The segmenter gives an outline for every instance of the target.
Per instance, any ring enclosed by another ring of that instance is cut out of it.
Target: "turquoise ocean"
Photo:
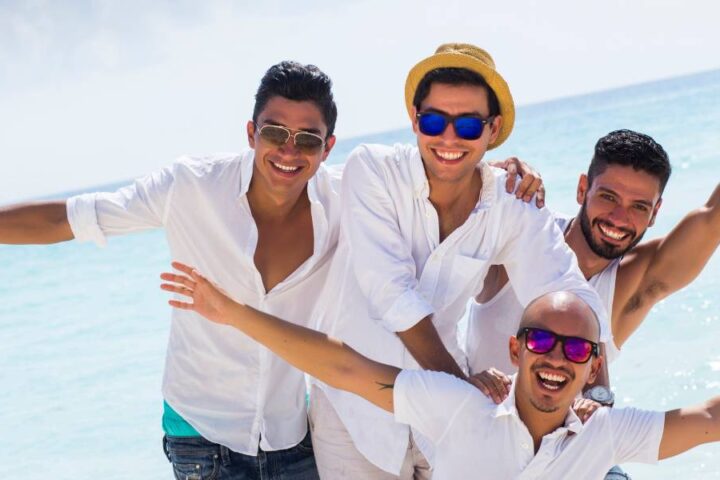
[[[0,246],[0,471],[5,478],[30,479],[59,478],[150,479],[173,477],[161,448],[161,379],[170,318],[167,296],[159,290],[158,273],[168,268],[170,259],[161,230],[111,239],[106,248],[76,243],[37,247]],[[578,175],[586,169],[597,139],[613,129],[628,128],[650,134],[667,149],[674,168],[656,225],[647,233],[646,239],[667,233],[688,211],[703,204],[720,179],[720,70],[526,106],[518,108],[515,131],[503,147],[487,155],[493,160],[515,155],[529,162],[541,172],[547,187],[549,208],[573,214],[578,210],[574,194]],[[720,393],[720,253],[715,254],[697,281],[659,304],[627,344],[620,359],[612,365],[611,376],[619,405],[664,410],[695,403]],[[684,455],[652,466],[630,464],[625,467],[637,479],[720,479],[720,445],[702,446]],[[328,162],[340,163],[355,145],[362,142],[389,143],[414,141],[410,128],[340,141]],[[115,189],[119,184],[97,189]]]

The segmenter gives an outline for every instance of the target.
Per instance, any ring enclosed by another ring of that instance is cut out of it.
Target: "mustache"
[[[570,369],[566,367],[553,365],[548,362],[540,361],[531,367],[531,371],[534,373],[542,369],[560,371],[566,374],[571,380],[575,380],[575,373]]]

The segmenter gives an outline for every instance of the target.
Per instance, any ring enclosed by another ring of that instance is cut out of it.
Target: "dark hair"
[[[588,170],[588,180],[591,185],[593,179],[604,172],[608,165],[632,166],[634,170],[641,170],[657,178],[660,182],[660,193],[663,192],[671,173],[671,167],[668,156],[663,147],[653,140],[650,136],[629,130],[624,129],[611,132],[598,140],[595,146],[595,152]]]
[[[255,104],[253,114],[253,121],[257,123],[257,118],[272,97],[279,96],[296,101],[311,101],[316,104],[322,115],[327,128],[327,138],[333,134],[337,117],[337,108],[333,98],[332,87],[332,82],[328,76],[317,67],[313,65],[305,65],[292,61],[283,61],[269,68],[262,78],[255,97]]]
[[[453,68],[440,68],[432,70],[425,75],[418,84],[413,100],[413,104],[419,112],[421,104],[429,94],[433,83],[439,83],[453,85],[471,85],[484,87],[488,94],[489,113],[491,117],[500,114],[499,102],[495,93],[480,74],[468,69],[451,67]]]

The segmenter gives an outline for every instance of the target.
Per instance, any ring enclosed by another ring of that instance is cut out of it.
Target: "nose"
[[[278,150],[281,154],[289,156],[297,156],[301,153],[295,144],[293,137],[289,137],[287,141],[282,146],[278,147]]]
[[[612,222],[617,226],[622,226],[626,225],[630,223],[630,218],[628,212],[624,207],[620,206],[616,206],[610,213],[609,217]]]
[[[544,355],[547,360],[556,364],[564,363],[566,359],[562,350],[562,343],[559,341],[557,341],[553,349]]]

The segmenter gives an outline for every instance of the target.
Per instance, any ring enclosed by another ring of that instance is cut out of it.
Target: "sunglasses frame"
[[[290,129],[280,125],[266,124],[259,126],[256,122],[255,125],[256,129],[261,139],[279,148],[288,143],[291,137],[293,140],[293,145],[300,150],[307,154],[315,154],[321,152],[325,146],[326,143],[322,136],[311,132],[300,130],[294,132]],[[275,143],[262,135],[263,130],[267,128],[278,129],[285,131],[288,135],[284,142],[280,144]],[[306,146],[298,145],[297,140],[297,135],[307,135],[319,139],[321,143],[318,147],[310,148]]]
[[[563,354],[566,360],[576,364],[584,364],[588,362],[592,356],[599,357],[599,347],[598,343],[592,341],[581,337],[573,336],[564,336],[543,328],[525,327],[518,330],[515,338],[519,338],[524,335],[525,337],[525,347],[531,352],[540,355],[544,355],[553,351],[557,345],[558,341],[561,343]],[[591,346],[591,351],[587,358],[583,361],[576,361],[569,358],[566,349],[566,343],[568,339],[580,340],[589,343]],[[553,343],[550,349],[544,352],[539,352],[535,351],[528,346],[528,333],[531,331],[538,331],[546,333],[552,336],[553,340]]]
[[[435,111],[425,111],[423,112],[417,112],[416,117],[418,121],[418,128],[423,135],[432,136],[440,136],[447,130],[448,126],[452,124],[455,131],[456,136],[464,140],[476,140],[481,137],[485,129],[485,125],[492,123],[497,116],[491,116],[484,118],[478,115],[465,114],[459,115],[451,115]],[[465,138],[458,133],[459,131],[455,122],[460,119],[464,119],[466,118],[470,118],[478,120],[480,123],[479,133],[477,137]],[[424,115],[436,115],[443,118],[445,122],[444,128],[436,134],[430,134],[423,131],[421,127],[421,117]]]

